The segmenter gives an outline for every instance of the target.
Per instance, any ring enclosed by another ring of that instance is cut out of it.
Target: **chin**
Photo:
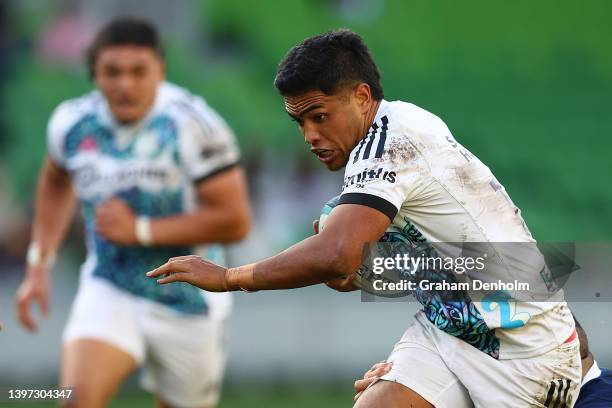
[[[117,121],[123,123],[128,123],[135,122],[142,118],[144,116],[136,112],[130,111],[126,111],[124,112],[114,112],[114,115]]]
[[[348,160],[338,160],[331,163],[325,165],[331,171],[337,171],[342,169],[345,167]]]

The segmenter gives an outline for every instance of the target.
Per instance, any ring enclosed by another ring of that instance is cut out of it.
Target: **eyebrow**
[[[323,105],[321,104],[314,104],[305,109],[300,112],[298,116],[294,116],[287,112],[290,117],[297,120],[302,118],[309,112],[316,109],[323,107]]]

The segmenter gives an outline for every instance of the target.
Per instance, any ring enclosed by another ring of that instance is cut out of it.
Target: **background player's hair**
[[[363,83],[368,84],[371,90],[372,96],[375,100],[381,100],[384,96],[380,81],[381,75],[363,39],[357,34],[347,29],[341,29],[308,38],[291,49],[283,59],[279,65],[274,84],[282,95],[297,95],[312,90],[320,90],[326,94],[331,95],[343,87]]]
[[[104,48],[119,45],[136,45],[149,47],[161,56],[163,56],[163,48],[156,29],[153,24],[143,19],[132,17],[125,17],[115,19],[106,24],[97,34],[86,52],[86,60],[90,78],[94,77],[94,65],[99,54]]]

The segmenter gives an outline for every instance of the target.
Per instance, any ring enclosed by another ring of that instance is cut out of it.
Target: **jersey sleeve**
[[[405,134],[398,128],[392,126],[384,115],[379,121],[375,122],[366,137],[355,147],[350,156],[346,168],[342,192],[339,204],[356,204],[363,205],[376,209],[388,216],[392,222],[404,202],[409,201],[415,197],[420,186],[426,182],[427,167],[423,159],[411,142],[409,134]]]
[[[181,130],[179,149],[182,162],[188,176],[193,182],[197,183],[213,176],[238,164],[240,157],[240,153],[234,134],[220,115],[202,101],[194,97],[190,105],[186,108],[187,112]]]
[[[64,102],[57,107],[52,114],[47,125],[47,151],[50,158],[58,167],[65,169],[66,167],[66,162],[64,144],[67,133],[74,122],[77,114],[73,108],[73,103],[69,102]]]

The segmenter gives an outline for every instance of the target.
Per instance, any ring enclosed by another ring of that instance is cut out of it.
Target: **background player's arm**
[[[153,219],[151,223],[152,237],[155,245],[186,245],[195,243],[216,242],[229,242],[241,239],[248,233],[251,221],[250,208],[246,181],[244,173],[241,167],[235,166],[198,183],[197,189],[200,206],[198,210],[193,213],[163,218]]]
[[[239,166],[234,166],[198,183],[196,187],[200,206],[197,210],[184,214],[149,219],[150,239],[148,245],[159,246],[177,246],[211,242],[222,243],[239,240],[247,234],[250,227],[250,208],[244,172]],[[118,198],[112,198],[96,208],[96,230],[102,237],[121,245],[137,245],[146,243],[138,241],[136,230],[137,215],[125,202]]]
[[[210,291],[281,289],[296,288],[324,282],[337,277],[355,273],[362,261],[364,244],[377,241],[389,225],[391,221],[385,214],[367,206],[351,204],[345,204],[336,208],[327,220],[325,229],[318,234],[306,239],[277,255],[252,265],[228,270],[195,256],[173,258],[164,265],[149,273],[148,276],[155,277],[167,276],[160,279],[159,283],[167,283],[177,281],[185,281]],[[232,271],[248,272],[250,279],[233,282],[231,278]]]
[[[50,159],[46,157],[39,177],[36,196],[32,236],[32,241],[39,246],[42,260],[46,259],[57,251],[70,224],[75,209],[76,201],[72,183],[68,173],[56,165]],[[19,320],[28,330],[35,330],[37,326],[30,313],[30,305],[32,301],[38,301],[44,316],[48,313],[49,269],[43,262],[38,265],[28,265],[25,277],[17,293],[17,309]]]

